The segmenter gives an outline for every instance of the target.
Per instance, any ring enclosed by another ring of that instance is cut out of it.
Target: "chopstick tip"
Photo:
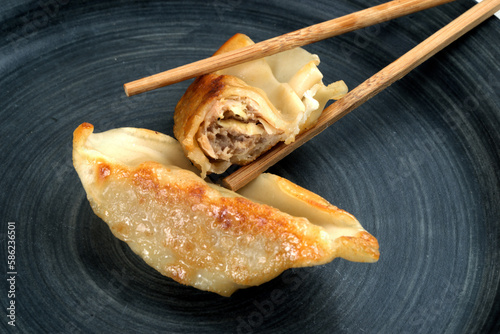
[[[129,97],[133,95],[129,89],[127,84],[124,84],[123,87],[125,93],[127,97]]]

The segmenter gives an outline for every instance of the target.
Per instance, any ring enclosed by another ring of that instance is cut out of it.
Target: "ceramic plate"
[[[151,269],[122,242],[113,237],[107,225],[93,214],[71,161],[72,131],[83,122],[93,123],[97,132],[124,126],[146,128],[172,135],[174,108],[190,81],[129,98],[123,92],[124,83],[210,56],[226,40],[238,31],[260,41],[371,6],[382,1],[252,1],[230,0],[198,1],[77,1],[59,0],[6,1],[2,4],[0,51],[1,176],[0,197],[2,284],[2,332],[27,333],[448,333],[499,332],[500,212],[500,143],[500,19],[491,18],[274,166],[270,171],[318,193],[332,203],[354,214],[380,242],[381,257],[377,264],[352,263],[339,259],[320,267],[289,270],[267,284],[237,292],[229,298],[183,286]],[[310,45],[306,49],[319,55],[325,83],[343,79],[352,89],[475,4],[471,1],[462,0]]]

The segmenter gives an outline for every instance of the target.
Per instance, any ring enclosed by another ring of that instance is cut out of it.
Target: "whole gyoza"
[[[376,262],[379,256],[377,240],[365,230],[352,215],[335,207],[322,198],[278,176],[265,173],[236,193],[203,180],[187,158],[176,140],[160,133],[144,129],[124,128],[94,134],[92,124],[84,123],[74,131],[73,162],[94,212],[107,223],[115,236],[126,243],[153,268],[178,282],[225,296],[231,295],[235,290],[261,284],[272,279],[288,268],[324,264],[338,257],[361,262]]]

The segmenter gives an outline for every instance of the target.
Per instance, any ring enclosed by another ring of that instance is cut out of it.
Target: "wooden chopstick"
[[[329,126],[404,76],[419,65],[482,22],[500,10],[500,0],[483,0],[412,49],[392,63],[365,81],[325,109],[314,127],[296,137],[296,141],[288,145],[279,144],[253,162],[240,168],[222,180],[222,186],[236,191],[242,187],[297,148],[324,130]]]
[[[395,0],[389,2],[308,27],[257,43],[253,45],[198,61],[147,77],[124,84],[124,89],[127,96],[131,96],[152,90],[205,74],[246,62],[268,56],[297,47],[306,45],[335,36],[383,22],[455,0]]]

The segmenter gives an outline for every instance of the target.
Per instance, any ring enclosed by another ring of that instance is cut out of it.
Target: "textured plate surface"
[[[150,269],[123,243],[114,238],[105,224],[92,213],[71,161],[72,132],[82,121],[94,124],[97,132],[124,126],[149,128],[172,135],[174,106],[190,82],[186,82],[127,99],[121,84],[209,56],[234,33],[242,32],[259,41],[361,9],[382,1],[252,1],[230,0],[198,1],[108,1],[28,0],[3,2],[0,17],[0,135],[1,141],[0,218],[2,278],[0,332],[39,333],[451,333],[498,332],[500,311],[499,290],[500,266],[499,152],[500,148],[500,20],[493,17],[289,156],[270,170],[317,193],[356,216],[381,244],[381,260],[375,264],[359,264],[338,260],[322,267],[291,270],[263,286],[240,291],[228,299],[182,286]],[[473,1],[463,0],[308,46],[308,50],[319,55],[326,83],[343,78],[351,89],[473,5]],[[7,241],[15,234],[15,267],[9,269]],[[15,314],[15,327],[7,324]]]

